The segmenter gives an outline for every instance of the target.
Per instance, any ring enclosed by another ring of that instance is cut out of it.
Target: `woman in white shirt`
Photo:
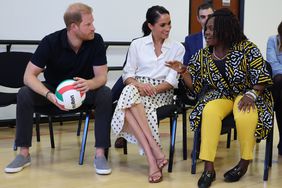
[[[273,90],[274,100],[274,105],[276,113],[276,118],[279,131],[279,135],[278,154],[282,156],[282,103],[282,43],[281,45],[282,37],[282,22],[281,22],[278,27],[278,34],[276,35],[270,36],[267,43],[267,51],[266,56],[267,54],[267,60],[270,64],[272,68],[272,72],[274,84]]]
[[[165,66],[166,61],[175,60],[182,61],[185,50],[181,43],[173,41],[168,38],[171,28],[170,12],[161,6],[154,6],[148,9],[146,16],[146,20],[143,25],[142,29],[144,33],[145,37],[134,40],[129,47],[127,62],[123,70],[123,81],[126,85],[120,97],[112,119],[112,129],[114,134],[119,137],[123,137],[128,141],[132,143],[138,143],[145,153],[149,166],[149,175],[148,182],[155,183],[162,181],[162,169],[168,162],[164,154],[161,149],[158,130],[156,109],[167,104],[171,104],[173,96],[173,88],[178,85],[177,73],[171,69]]]

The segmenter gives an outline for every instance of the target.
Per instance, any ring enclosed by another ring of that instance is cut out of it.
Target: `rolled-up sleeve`
[[[178,86],[178,74],[175,70],[171,69],[170,69],[168,74],[166,78],[165,77],[165,81],[172,85],[175,88],[179,87]],[[185,49],[183,45],[179,45],[179,48],[177,49],[177,53],[174,60],[179,61],[183,64],[183,58],[185,53]]]
[[[137,68],[136,51],[136,47],[134,42],[132,42],[129,48],[127,56],[127,60],[125,65],[123,69],[123,71],[122,78],[124,83],[126,79],[132,77],[130,78],[135,78],[136,74],[135,75]]]
[[[267,43],[267,49],[266,56],[267,60],[270,64],[272,68],[272,71],[273,77],[278,74],[282,73],[282,62],[279,62],[279,59],[277,58],[276,49],[277,51],[275,43],[276,41],[276,36],[270,36]]]

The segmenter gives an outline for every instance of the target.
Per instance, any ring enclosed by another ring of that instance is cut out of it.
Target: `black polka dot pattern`
[[[154,138],[160,147],[161,147],[158,129],[156,109],[164,105],[171,104],[173,99],[173,90],[165,91],[167,92],[160,93],[154,96],[140,96],[138,90],[135,86],[131,85],[127,85],[123,90],[120,97],[111,122],[112,130],[113,134],[118,137],[123,137],[129,142],[133,143],[137,143],[135,136],[123,130],[124,122],[125,124],[124,117],[125,119],[124,109],[131,108],[132,105],[140,103],[144,105],[145,111],[150,129]],[[138,77],[136,78],[139,82],[146,83],[150,83],[155,86],[163,82],[163,80],[158,80],[145,77]]]

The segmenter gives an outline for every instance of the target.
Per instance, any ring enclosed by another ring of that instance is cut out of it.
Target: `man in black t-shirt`
[[[104,150],[110,147],[110,126],[112,109],[111,92],[109,88],[105,86],[107,79],[107,63],[105,46],[102,38],[99,34],[95,33],[93,22],[92,8],[82,3],[76,3],[69,6],[64,15],[64,20],[66,25],[65,29],[55,32],[43,38],[27,66],[24,77],[24,82],[26,86],[20,89],[18,95],[16,121],[16,138],[15,145],[20,148],[20,152],[12,162],[5,168],[5,172],[10,173],[19,172],[25,167],[30,165],[31,160],[29,152],[29,147],[31,147],[32,134],[33,116],[35,106],[43,106],[52,104],[58,107],[59,109],[64,110],[57,102],[54,93],[55,89],[60,82],[66,79],[72,79],[76,80],[74,87],[82,93],[86,93],[85,103],[91,105],[95,105],[95,132],[96,144],[95,142],[96,152],[94,162],[97,174],[110,174],[111,170],[105,157]],[[44,71],[45,82],[41,82],[37,76]]]

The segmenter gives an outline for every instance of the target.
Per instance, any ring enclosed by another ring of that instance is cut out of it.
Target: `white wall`
[[[270,35],[274,35],[277,34],[277,28],[279,24],[282,20],[282,14],[281,10],[282,4],[282,0],[245,0],[245,12],[244,27],[244,31],[248,38],[252,41],[257,44],[261,51],[265,58],[266,56],[266,46],[267,40]]]
[[[101,33],[105,41],[131,41],[132,39],[142,35],[141,28],[145,18],[146,10],[153,5],[161,5],[165,7],[170,11],[172,20],[173,20],[172,24],[175,29],[172,30],[171,36],[177,40],[183,40],[183,36],[185,36],[188,30],[188,19],[189,1],[185,0],[179,0],[175,1],[167,0],[143,0],[139,1],[135,0],[82,0],[79,2],[83,2],[93,7],[94,13],[94,24],[98,33]],[[63,15],[68,5],[75,2],[74,0],[10,0],[6,1],[2,1],[0,8],[0,22],[2,26],[0,33],[0,39],[6,39],[39,40],[47,34],[51,33],[64,27]]]
[[[171,37],[179,41],[183,41],[188,32],[189,0],[125,0],[80,0],[93,7],[95,20],[94,24],[96,28],[97,32],[101,33],[105,41],[130,41],[134,38],[141,35],[141,26],[145,18],[146,9],[157,4],[165,6],[171,12],[172,26]],[[0,10],[0,21],[1,25],[0,34],[0,39],[15,40],[13,39],[30,40],[39,40],[44,36],[49,33],[62,28],[64,25],[62,17],[65,10],[69,4],[75,2],[71,0],[10,0],[6,1],[1,1]],[[282,4],[282,0],[245,0],[245,10],[244,31],[248,38],[258,45],[265,58],[266,42],[269,35],[276,34],[277,27],[282,19],[281,10]],[[123,64],[124,59],[127,48],[111,48],[107,51],[107,55],[109,66],[117,66]],[[0,108],[0,119],[7,119],[15,117],[15,107],[9,107],[7,108]],[[112,72],[109,76],[108,86],[112,86],[116,79],[122,73],[118,72]],[[36,49],[29,46],[25,48],[29,51]],[[5,50],[5,46],[0,46],[0,51]],[[13,50],[23,47],[16,46]],[[4,91],[1,87],[0,91]]]
[[[167,8],[170,12],[173,28],[170,35],[174,40],[182,41],[188,30],[188,19],[189,1],[185,0],[172,1],[168,0],[140,0],[142,1],[132,0],[82,0],[80,1],[93,7],[94,15],[94,25],[97,33],[101,33],[105,41],[130,41],[134,38],[142,36],[142,25],[145,20],[145,15],[148,8],[154,5],[161,5]],[[78,1],[68,0],[10,0],[6,1],[2,1],[0,7],[0,21],[1,25],[0,34],[0,40],[40,40],[46,35],[64,27],[63,15],[68,5]],[[112,47],[107,50],[108,66],[122,66],[127,49],[127,47]],[[8,106],[10,107],[0,108],[0,119],[9,119],[15,117],[15,106]],[[121,75],[120,71],[110,72],[107,85],[111,87],[117,78]],[[33,52],[37,46],[13,46],[11,50],[25,50]],[[5,50],[5,46],[1,45],[0,52]],[[0,90],[2,91],[6,88],[0,87]]]

